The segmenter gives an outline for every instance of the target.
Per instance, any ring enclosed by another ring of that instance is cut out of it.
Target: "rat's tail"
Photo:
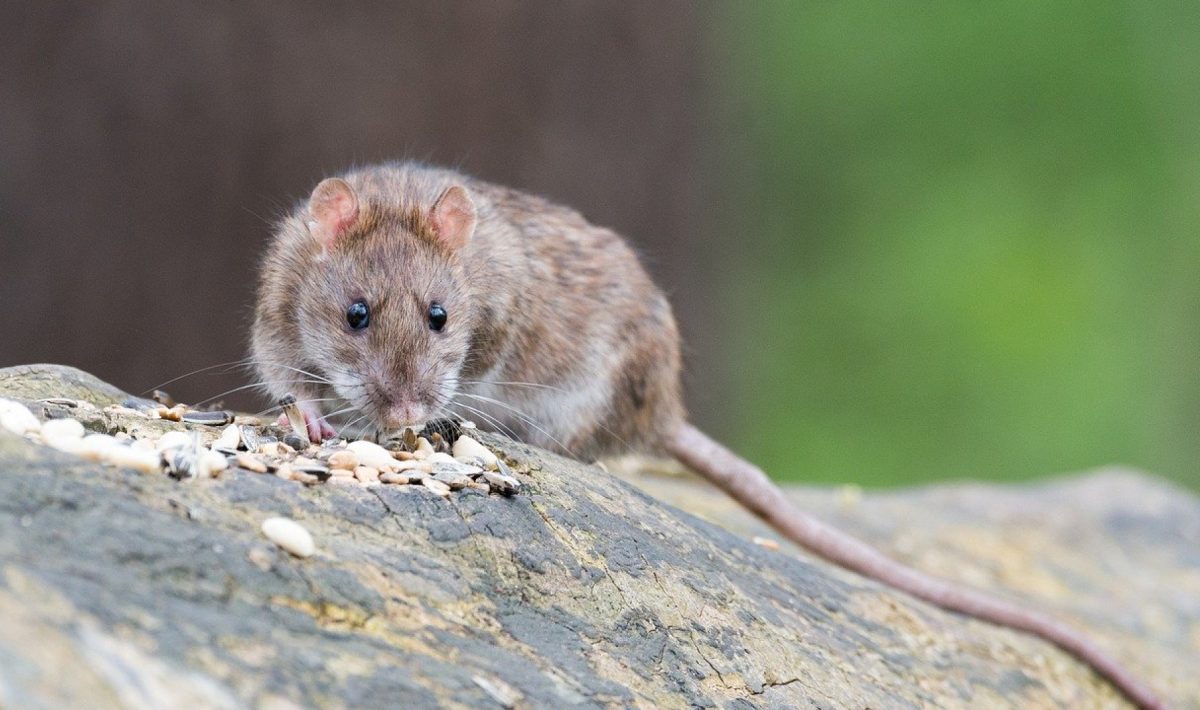
[[[679,461],[702,475],[793,542],[827,560],[940,607],[996,624],[1032,633],[1057,645],[1088,664],[1111,682],[1135,704],[1148,710],[1167,707],[1154,692],[1085,635],[1049,617],[981,592],[936,578],[894,561],[870,546],[806,514],[794,506],[759,468],[741,458],[691,425],[684,422],[667,444],[668,451]]]

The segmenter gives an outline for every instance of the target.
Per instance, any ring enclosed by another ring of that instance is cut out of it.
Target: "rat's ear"
[[[359,201],[353,189],[345,180],[337,178],[328,178],[318,184],[309,199],[308,208],[311,218],[309,222],[310,229],[326,249],[330,248],[357,218],[359,213]]]
[[[476,212],[474,204],[464,187],[455,185],[446,190],[436,201],[430,211],[430,221],[434,234],[438,240],[452,250],[457,250],[466,244],[473,234],[476,224]]]

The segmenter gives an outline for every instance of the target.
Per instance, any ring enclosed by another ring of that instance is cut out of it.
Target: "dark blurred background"
[[[94,2],[0,7],[0,365],[47,360],[77,365],[136,393],[191,371],[244,357],[257,263],[272,221],[326,174],[356,163],[405,157],[440,163],[556,199],[629,236],[675,302],[687,343],[688,399],[697,423],[783,479],[888,484],[951,478],[1020,479],[1111,463],[1135,464],[1199,488],[1200,280],[1193,275],[1200,255],[1199,12],[1191,7],[1126,3],[897,6],[872,2],[638,3],[580,2],[237,4]],[[249,382],[244,374],[214,370],[173,382],[167,389],[185,401],[197,401]],[[226,403],[255,409],[254,397],[235,392]]]

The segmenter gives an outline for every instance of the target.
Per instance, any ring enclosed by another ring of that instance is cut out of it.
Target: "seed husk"
[[[308,437],[307,428],[303,414],[298,405],[295,396],[290,394],[284,397],[279,401],[279,405],[282,409],[292,429],[293,433],[307,445],[310,441]],[[299,449],[304,447],[294,447]]]
[[[223,431],[213,446],[220,446],[227,449],[237,450],[241,443],[241,428],[234,424],[229,424]]]
[[[233,421],[233,414],[227,411],[187,411],[181,415],[181,420],[185,423],[197,424],[211,426],[222,426],[229,424]]]
[[[483,479],[487,481],[492,491],[508,496],[514,495],[518,492],[520,485],[519,481],[514,477],[499,473],[488,471],[483,471]]]

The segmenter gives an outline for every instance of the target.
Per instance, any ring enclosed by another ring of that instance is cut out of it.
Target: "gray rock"
[[[788,549],[774,551],[675,508],[600,470],[492,436],[476,434],[520,472],[521,492],[509,498],[466,488],[443,499],[415,486],[307,486],[239,470],[187,482],[97,465],[5,433],[0,441],[0,705],[8,707],[113,706],[254,707],[286,700],[304,707],[572,706],[721,707],[1093,707],[1119,703],[1112,689],[1067,655],[1036,639],[943,612]],[[1181,707],[1199,704],[1200,506],[1195,497],[1149,478],[1128,475],[1077,479],[1040,486],[944,488],[866,497],[839,513],[836,495],[798,492],[799,500],[918,565],[1037,602],[1086,628]],[[0,370],[0,396],[29,400],[55,396],[120,402],[125,395],[72,370]],[[299,560],[265,542],[259,526],[276,515],[295,519],[316,538],[316,555]],[[703,515],[756,535],[765,531],[691,484]]]

